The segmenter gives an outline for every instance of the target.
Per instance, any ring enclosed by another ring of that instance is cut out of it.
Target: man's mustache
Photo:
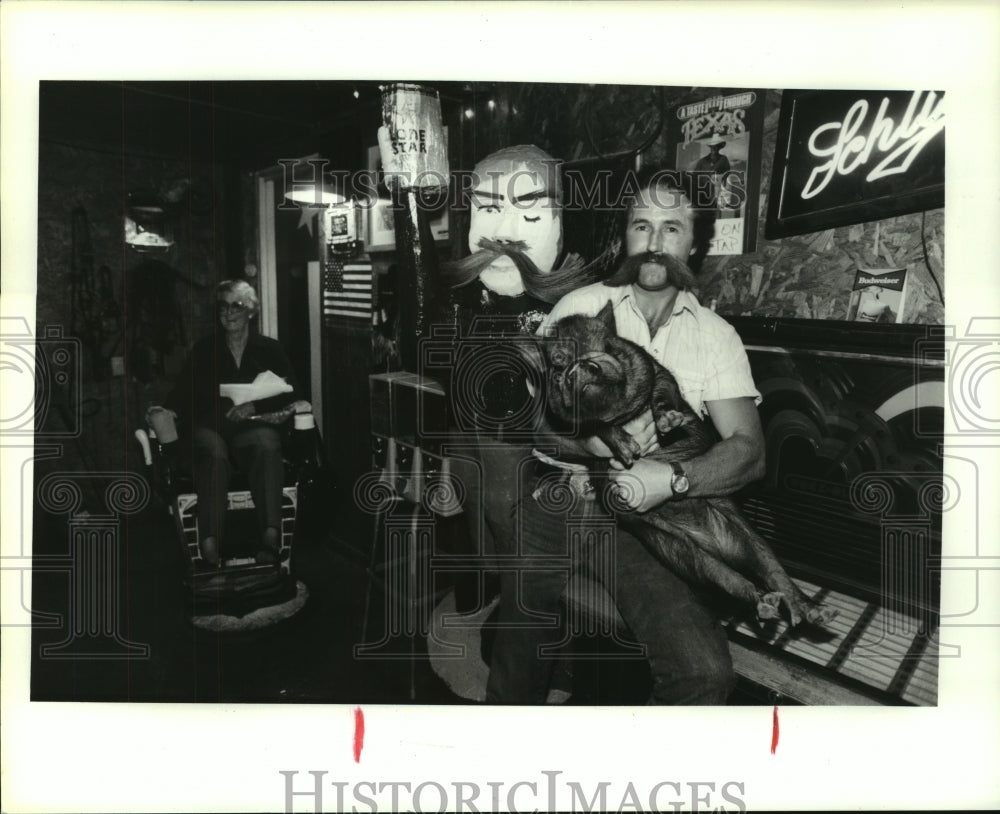
[[[638,280],[641,267],[645,264],[649,263],[662,266],[667,271],[667,284],[679,288],[692,288],[696,282],[694,274],[685,262],[669,254],[653,252],[645,252],[640,254],[630,256],[625,259],[619,267],[603,284],[610,286],[621,286],[633,284]]]
[[[585,266],[577,254],[569,255],[558,269],[543,272],[527,254],[529,247],[524,241],[500,242],[484,237],[478,243],[479,249],[468,257],[443,264],[442,275],[446,283],[456,288],[464,286],[478,279],[479,275],[499,257],[505,256],[511,259],[518,270],[527,293],[543,302],[554,303],[569,291],[593,281],[589,275],[583,273]]]

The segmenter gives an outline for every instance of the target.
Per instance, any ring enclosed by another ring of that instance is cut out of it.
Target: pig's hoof
[[[822,626],[833,620],[838,614],[838,610],[834,608],[830,608],[821,606],[817,606],[806,611],[806,619],[809,623]]]
[[[631,467],[633,463],[641,457],[642,448],[633,438],[629,437],[619,446],[618,453],[618,458],[627,468]]]
[[[669,410],[658,415],[656,422],[657,430],[664,434],[680,425],[684,422],[684,413],[674,410]]]
[[[622,448],[618,453],[616,457],[626,469],[630,469],[638,458],[638,454],[629,449]]]
[[[759,596],[756,608],[758,619],[776,619],[780,617],[780,605],[784,595],[780,592],[772,592]]]

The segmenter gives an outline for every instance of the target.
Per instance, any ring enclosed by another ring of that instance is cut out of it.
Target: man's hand
[[[255,414],[256,410],[253,402],[247,402],[233,407],[226,413],[226,418],[233,422],[238,422],[246,420]]]
[[[635,440],[639,447],[639,458],[644,457],[659,448],[657,432],[651,409],[623,425],[623,429]],[[596,457],[611,458],[610,464],[613,468],[621,470],[625,467],[614,457],[611,451],[599,438],[595,436],[582,441],[588,452]]]
[[[148,408],[144,418],[162,444],[167,444],[177,440],[178,436],[176,425],[177,414],[172,410],[159,406],[153,405]]]
[[[609,476],[611,481],[617,488],[617,499],[626,509],[640,513],[649,511],[672,497],[671,480],[674,472],[668,463],[641,458],[635,462],[631,469],[613,468]]]

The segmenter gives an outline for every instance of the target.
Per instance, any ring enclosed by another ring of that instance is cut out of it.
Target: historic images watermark
[[[925,388],[929,383],[920,379],[923,357],[939,358],[945,367],[943,456],[948,470],[940,485],[929,489],[925,499],[941,512],[961,519],[962,533],[948,538],[938,566],[943,577],[945,572],[961,589],[948,600],[966,598],[954,608],[943,609],[940,621],[940,652],[942,656],[960,656],[961,648],[949,643],[947,630],[958,628],[1000,627],[1000,617],[990,603],[980,601],[983,580],[990,576],[995,581],[1000,568],[1000,551],[995,538],[984,532],[984,519],[996,514],[990,510],[990,486],[996,479],[997,452],[1000,447],[1000,399],[997,384],[1000,367],[1000,316],[971,317],[962,332],[949,325],[937,327],[926,342],[919,343],[915,354],[916,388]],[[917,434],[934,435],[933,422],[924,423],[927,413],[916,411]]]
[[[354,490],[355,506],[376,517],[378,555],[384,587],[380,630],[370,629],[366,607],[362,641],[353,651],[357,659],[467,659],[468,647],[441,639],[428,598],[441,581],[458,572],[477,575],[481,582],[492,573],[517,571],[520,577],[561,574],[567,579],[585,564],[592,579],[591,603],[566,602],[560,620],[521,604],[525,622],[480,621],[475,614],[448,615],[441,623],[446,628],[494,629],[534,624],[551,632],[553,640],[541,648],[539,656],[555,656],[585,632],[598,633],[619,646],[614,652],[599,649],[585,655],[589,659],[645,658],[645,648],[627,638],[611,613],[594,613],[592,606],[614,606],[615,518],[605,508],[619,499],[609,480],[583,474],[569,476],[557,469],[532,480],[539,458],[531,453],[545,408],[542,374],[532,361],[542,344],[553,343],[553,350],[570,341],[556,337],[513,336],[501,343],[487,336],[457,339],[445,326],[436,326],[418,347],[419,374],[401,372],[380,377],[372,411],[386,413],[372,423],[378,442],[375,468],[358,479]],[[501,449],[507,444],[524,453],[516,461],[504,454],[491,464],[509,467],[499,478],[514,484],[511,493],[522,496],[510,510],[512,550],[490,555],[480,549],[459,554],[437,551],[438,518],[469,510],[468,496],[498,485],[498,474],[487,475],[485,462],[469,452],[474,449]],[[544,513],[565,518],[560,536],[564,544],[548,555],[526,554],[522,543],[526,520],[525,501],[536,501]],[[500,413],[491,406],[488,392],[493,379],[528,381],[523,403],[507,403]],[[409,639],[414,636],[433,644],[433,656],[414,649]],[[576,430],[548,428],[551,437],[574,436]]]
[[[408,781],[363,780],[347,781],[328,778],[329,772],[322,770],[281,770],[285,812],[350,811],[354,812],[401,811],[428,812],[527,812],[550,811],[590,812],[746,811],[746,784],[743,780],[711,781],[665,780],[653,783],[641,783],[591,779],[584,782],[568,779],[562,770],[541,770],[536,777],[510,781],[456,780],[448,782],[426,781],[415,783]]]
[[[62,630],[65,636],[61,642],[40,646],[41,659],[99,660],[149,658],[150,645],[126,639],[121,613],[122,582],[119,531],[122,516],[140,512],[150,498],[150,487],[143,476],[127,471],[88,472],[55,470],[32,482],[27,476],[31,462],[61,457],[64,443],[79,437],[82,431],[81,340],[66,334],[61,326],[48,326],[36,339],[23,316],[0,321],[0,364],[5,374],[4,405],[0,415],[0,447],[4,472],[15,475],[10,487],[19,489],[21,504],[20,551],[4,553],[0,568],[6,588],[19,597],[22,614],[4,619],[3,626]],[[26,523],[32,505],[35,511],[67,516],[66,551],[52,554],[29,553],[27,543],[32,534]],[[27,575],[32,571],[67,573],[68,611],[65,615],[34,607],[27,597]]]
[[[585,174],[581,169],[563,167],[563,161],[539,159],[545,167],[544,172],[524,169],[510,173],[488,172],[483,177],[471,170],[452,170],[447,177],[432,169],[411,177],[408,172],[394,173],[406,189],[439,190],[440,194],[416,199],[417,205],[436,212],[443,210],[465,212],[472,206],[473,191],[486,189],[520,209],[551,208],[574,211],[620,211],[644,189],[635,172],[627,171],[619,177],[607,169],[597,169]],[[387,191],[384,173],[374,170],[351,171],[330,168],[330,159],[287,159],[277,161],[282,170],[281,210],[295,210],[302,206],[324,209],[329,205],[324,199],[323,190],[328,187],[338,190],[344,199],[351,199],[362,209],[372,208]],[[710,171],[661,169],[653,176],[677,187],[682,177],[693,176],[694,208],[715,207],[717,200],[716,174]],[[680,204],[680,194],[668,184],[650,184],[645,191],[656,205],[668,208]],[[552,194],[517,197],[515,192],[523,177]],[[745,195],[741,185],[738,190]]]
[[[61,443],[80,434],[80,341],[49,325],[40,337],[32,335],[24,318],[5,318],[0,331],[0,347],[8,385],[0,420],[0,435],[7,472],[21,473],[22,504],[34,503],[35,509],[72,515],[66,555],[34,563],[23,546],[20,553],[6,553],[0,569],[9,588],[19,594],[31,567],[70,573],[74,600],[69,620],[22,602],[25,612],[3,624],[65,629],[68,638],[61,645],[47,649],[46,658],[72,652],[74,658],[147,658],[148,648],[125,641],[118,627],[119,564],[116,558],[118,516],[139,511],[148,499],[148,486],[133,473],[60,473],[33,485],[22,478],[29,461],[59,454]],[[931,512],[962,512],[971,533],[949,543],[945,553],[931,568],[955,572],[973,583],[967,595],[976,598],[982,578],[1000,569],[1000,558],[980,533],[984,496],[980,458],[996,448],[1000,425],[996,400],[989,396],[989,384],[1000,354],[1000,317],[976,317],[960,332],[953,326],[940,327],[937,342],[944,345],[945,383],[921,381],[921,365],[915,364],[915,390],[939,389],[938,402],[945,412],[944,455],[952,469],[939,483],[925,473],[903,471],[889,474],[921,478],[921,516],[910,519],[906,531],[915,523],[923,529]],[[940,617],[940,656],[959,654],[947,641],[947,628],[998,626],[987,604],[977,605]],[[440,474],[426,482],[433,503],[450,506],[460,502],[461,485]],[[80,488],[93,489],[95,478],[101,478],[106,503],[99,517],[80,514]],[[854,501],[858,509],[882,513],[878,483],[855,483]],[[397,497],[384,481],[367,481],[372,490],[362,501],[373,512]],[[393,633],[427,636],[432,632],[428,619],[400,618]],[[916,434],[937,432],[933,427],[923,427],[926,411],[915,410]],[[390,618],[413,606],[390,596]],[[373,657],[413,657],[409,647],[396,654],[369,652],[355,654]],[[96,571],[85,562],[100,549],[102,568]],[[101,618],[90,618],[95,607],[112,609]],[[22,516],[21,540],[31,538]],[[84,638],[94,647],[80,647]],[[916,356],[929,350],[918,346]]]
[[[1000,354],[1000,318],[972,319],[962,336],[952,327],[934,328],[915,346],[912,383],[884,408],[913,421],[913,435],[944,441],[940,456],[949,465],[946,473],[939,466],[894,467],[863,474],[839,488],[836,497],[859,515],[874,518],[882,532],[880,560],[886,611],[878,623],[887,629],[853,648],[856,658],[885,658],[882,642],[889,634],[905,634],[937,646],[924,648],[929,659],[960,655],[947,641],[948,627],[996,627],[1000,622],[983,603],[940,615],[930,584],[945,571],[962,572],[959,578],[973,582],[966,595],[976,597],[985,574],[1000,570],[1000,560],[980,532],[984,476],[979,459],[993,447],[1000,427],[996,401],[985,391]],[[502,345],[490,339],[472,339],[459,355],[454,337],[432,335],[421,344],[422,373],[456,380],[460,386],[448,388],[453,426],[441,426],[438,406],[421,397],[412,397],[411,435],[445,445],[456,432],[470,443],[496,432],[500,424],[483,426],[484,408],[479,388],[493,369],[531,380],[534,373],[516,346],[536,341],[527,336]],[[422,480],[411,472],[379,469],[360,479],[355,497],[360,507],[376,515],[406,497],[420,499],[432,512],[416,521],[387,514],[384,540],[386,560],[404,560],[416,533],[433,542],[435,506],[457,512],[468,486],[442,468],[424,471]],[[413,657],[411,647],[393,651],[388,642],[407,634],[434,636],[429,614],[417,599],[449,565],[441,557],[420,559],[411,575],[419,579],[404,596],[398,591],[385,593],[387,627],[380,642],[361,644],[354,655],[369,658]],[[504,437],[529,444],[542,407],[536,400],[503,421]],[[971,533],[960,540],[949,540],[943,554],[932,551],[931,540],[940,517],[966,517]],[[575,561],[570,548],[560,563],[525,563],[526,568],[573,568]],[[916,550],[923,552],[915,572],[913,566]],[[914,499],[900,501],[900,490]],[[460,565],[472,569],[478,566],[472,561]],[[907,611],[913,606],[921,609],[916,615]]]

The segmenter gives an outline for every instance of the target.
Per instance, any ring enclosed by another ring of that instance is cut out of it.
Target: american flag
[[[323,276],[323,316],[371,321],[373,277],[373,268],[370,261],[332,259],[325,262]]]

